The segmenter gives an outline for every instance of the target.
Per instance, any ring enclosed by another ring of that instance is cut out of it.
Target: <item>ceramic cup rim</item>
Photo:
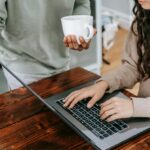
[[[61,20],[65,20],[76,19],[80,18],[81,19],[87,19],[88,18],[93,19],[93,16],[89,15],[69,15],[71,16],[66,16],[61,18]]]

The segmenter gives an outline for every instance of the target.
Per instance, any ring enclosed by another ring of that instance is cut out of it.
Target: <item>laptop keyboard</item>
[[[124,121],[120,120],[113,121],[109,123],[104,120],[101,120],[99,115],[100,107],[98,103],[97,103],[90,109],[87,108],[87,99],[81,101],[74,106],[75,107],[71,109],[65,108],[63,107],[64,103],[63,100],[65,99],[61,99],[56,102],[75,118],[87,128],[93,133],[101,139],[103,139],[107,137],[123,130],[127,128],[128,126]]]

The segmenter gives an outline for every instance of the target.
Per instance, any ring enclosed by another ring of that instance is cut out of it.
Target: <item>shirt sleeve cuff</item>
[[[150,104],[150,99],[142,98],[138,98],[132,97],[134,111],[133,112],[133,117],[146,117],[150,118],[150,108],[149,110]]]
[[[101,77],[100,79],[96,80],[95,84],[96,83],[97,83],[101,81],[106,81],[108,83],[109,87],[107,91],[105,92],[110,93],[111,93],[116,90],[118,90],[119,87],[117,86],[119,85],[114,82],[116,81],[112,81],[114,80],[109,77],[105,76],[106,77]]]

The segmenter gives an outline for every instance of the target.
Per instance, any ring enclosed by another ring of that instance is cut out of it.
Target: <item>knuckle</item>
[[[72,104],[73,106],[79,101],[75,100],[72,102]]]
[[[113,96],[112,101],[115,101],[115,97],[114,98]]]
[[[109,112],[107,111],[105,111],[104,114],[104,116],[109,116]]]
[[[117,119],[114,115],[113,117],[112,115],[111,120],[113,120]]]
[[[94,96],[96,101],[97,99],[98,101],[99,97],[96,93]]]
[[[104,107],[102,107],[101,110],[102,112],[106,112],[106,108]]]
[[[110,114],[110,112],[108,110],[106,113],[106,116],[109,116]]]
[[[117,106],[119,105],[117,100],[116,102],[115,100],[114,105]]]
[[[121,109],[119,108],[117,108],[117,112],[120,113],[121,111]]]
[[[68,36],[67,42],[70,43],[71,43],[71,40]]]
[[[119,113],[120,117],[124,117],[125,114],[122,112]]]

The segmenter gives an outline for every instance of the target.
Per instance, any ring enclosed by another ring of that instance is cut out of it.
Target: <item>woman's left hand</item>
[[[101,109],[100,113],[101,119],[105,119],[106,121],[110,122],[114,120],[124,118],[128,118],[132,116],[133,114],[133,104],[132,100],[129,100],[128,98],[128,100],[117,97],[114,97],[107,101],[102,104],[101,105]]]

